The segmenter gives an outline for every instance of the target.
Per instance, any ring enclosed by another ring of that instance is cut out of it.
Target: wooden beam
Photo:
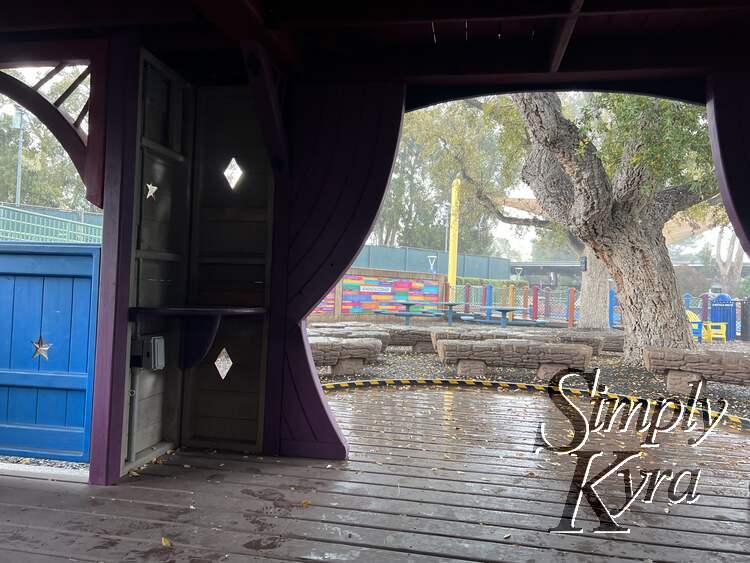
[[[90,74],[92,69],[88,65],[79,75],[58,98],[54,101],[54,105],[59,108],[67,99],[78,87]]]
[[[563,58],[574,31],[584,0],[573,0],[570,9],[570,15],[562,21],[558,22],[553,43],[550,63],[549,68],[550,72],[558,72]]]
[[[40,41],[30,41],[24,40],[0,42],[0,68],[7,68],[25,66],[49,66],[54,67],[60,64],[71,65],[89,64],[92,58],[92,54],[100,52],[106,48],[106,43],[103,39],[66,40],[55,41],[50,40]]]
[[[55,76],[64,68],[65,68],[66,64],[61,62],[48,72],[35,84],[31,87],[38,92],[40,88]]]
[[[407,25],[437,22],[448,22],[517,21],[547,19],[568,19],[570,11],[559,10],[542,3],[527,3],[532,6],[521,10],[503,8],[497,5],[467,7],[462,3],[449,2],[422,4],[390,4],[381,2],[374,5],[363,3],[326,3],[325,8],[320,4],[310,4],[307,10],[301,9],[299,4],[290,4],[291,8],[284,11],[278,8],[273,12],[272,25],[281,29],[308,28],[352,28],[391,25]],[[581,11],[579,17],[593,17],[627,15],[649,15],[668,14],[750,12],[750,5],[730,2],[707,2],[697,5],[692,3],[654,2],[637,4],[625,4],[608,9]]]
[[[283,35],[269,31],[262,17],[261,12],[252,0],[226,0],[220,3],[213,0],[195,0],[195,5],[223,34],[234,42],[251,41],[256,41],[269,52],[276,61],[284,65],[293,64],[298,58],[292,45]]]
[[[15,2],[3,6],[3,16],[0,22],[0,32],[39,31],[66,29],[88,29],[108,27],[119,27],[141,25],[156,25],[190,23],[196,21],[196,13],[189,2],[182,0],[130,0],[126,2],[57,2],[37,0],[33,2]]]

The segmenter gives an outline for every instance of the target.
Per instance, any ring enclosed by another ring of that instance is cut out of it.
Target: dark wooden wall
[[[254,109],[246,88],[199,88],[197,98],[195,172],[191,252],[190,304],[206,306],[266,306],[266,284],[268,252],[269,200],[273,187],[273,178]],[[264,371],[265,324],[262,317],[224,317],[214,343],[203,361],[187,373],[183,418],[183,443],[187,445],[217,447],[255,451],[259,449]],[[214,362],[224,348],[234,363],[225,380],[219,377]],[[232,189],[224,173],[233,158],[244,173]]]
[[[145,52],[141,67],[138,136],[139,151],[137,157],[133,209],[132,253],[130,299],[130,309],[179,307],[186,303],[188,271],[192,149],[193,141],[193,93],[189,84]],[[182,371],[179,365],[182,330],[181,322],[173,317],[153,315],[132,315],[130,326],[131,357],[139,355],[151,336],[164,337],[167,367],[157,371],[131,364],[126,385],[127,391],[123,451],[126,468],[151,457],[155,448],[167,449],[179,443],[180,408],[182,391]]]

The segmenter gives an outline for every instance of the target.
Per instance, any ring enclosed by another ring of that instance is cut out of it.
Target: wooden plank
[[[39,358],[33,358],[34,349],[31,343],[37,341],[40,335],[40,331],[42,308],[43,279],[36,277],[17,276],[15,280],[14,307],[11,353],[11,369],[39,370]]]
[[[0,369],[9,369],[11,362],[11,347],[13,322],[14,290],[15,280],[14,276],[0,276],[0,333],[6,337],[0,339]]]
[[[328,492],[358,497],[349,501],[355,504],[363,497],[371,496],[381,499],[390,499],[473,509],[559,516],[565,503],[567,491],[562,489],[545,491],[526,488],[523,479],[514,486],[496,487],[484,484],[469,493],[432,486],[433,480],[410,480],[399,478],[384,485],[356,475],[334,474],[334,478],[328,480],[319,478],[321,473],[299,477],[273,465],[265,470],[257,467],[252,471],[238,469],[236,473],[225,471],[221,468],[205,469],[191,465],[188,460],[178,459],[189,463],[172,467],[158,465],[144,469],[144,474],[159,477],[180,477],[181,487],[188,481],[194,493],[201,490],[205,483],[211,484],[216,491],[216,485],[238,488],[225,496],[236,496],[241,486],[273,486],[273,482],[285,489],[294,485],[299,491]],[[634,517],[646,519],[651,527],[695,531],[695,518],[720,518],[716,533],[733,533],[717,531],[728,522],[736,522],[733,535],[750,536],[745,515],[746,498],[731,510],[727,505],[712,507],[701,505],[670,507],[670,517],[663,517],[663,510],[667,505],[661,495],[656,497],[653,506],[637,504],[630,509]],[[169,488],[175,485],[172,480],[146,480],[152,486]],[[617,491],[607,490],[607,497],[620,501],[624,497]]]
[[[65,278],[59,277],[44,277],[41,333],[46,342],[53,344],[48,353],[48,359],[40,358],[40,371],[49,371],[64,372],[69,370],[70,352],[71,345],[70,336],[73,290],[73,279],[69,277]]]
[[[76,344],[70,348],[69,370],[84,373],[88,371],[89,346],[93,343],[89,335],[89,331],[91,316],[91,279],[83,278],[75,278],[73,283],[72,310],[70,334],[70,341]]]
[[[651,504],[635,502],[620,521],[631,528],[631,534],[591,534],[598,520],[584,501],[577,519],[588,532],[581,535],[548,534],[561,518],[576,460],[546,452],[532,453],[538,419],[565,421],[543,394],[501,394],[471,389],[388,389],[328,394],[332,409],[341,415],[351,447],[349,460],[337,462],[204,451],[181,451],[139,469],[117,486],[108,488],[0,477],[0,547],[46,555],[54,544],[64,554],[84,559],[94,553],[99,560],[154,557],[211,559],[213,554],[278,559],[355,559],[359,561],[466,561],[609,560],[750,561],[750,514],[747,510],[746,463],[750,435],[717,430],[705,449],[686,448],[684,433],[663,435],[662,446],[649,452],[639,465],[669,468],[703,466],[697,503],[669,505],[663,488]],[[591,435],[592,446],[607,451],[639,444],[641,437],[625,434]],[[615,507],[625,499],[620,486],[606,487],[606,502]],[[173,551],[163,551],[162,536],[171,538]],[[210,411],[223,402],[218,398]]]

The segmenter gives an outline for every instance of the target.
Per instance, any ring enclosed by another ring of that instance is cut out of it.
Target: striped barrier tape
[[[454,386],[488,388],[493,388],[505,390],[514,390],[535,391],[548,393],[550,389],[554,393],[560,393],[559,387],[540,384],[513,382],[461,379],[425,379],[408,378],[404,379],[360,380],[341,382],[325,383],[321,385],[325,392],[331,391],[368,387],[407,386]],[[646,400],[651,407],[657,405],[659,401],[652,399],[642,399],[634,396],[614,393],[607,393],[607,398],[618,399],[623,402],[632,402]],[[722,425],[732,423],[745,430],[750,430],[750,419],[727,414]],[[570,393],[578,396],[591,395],[590,390],[570,388]],[[703,408],[692,408],[688,410],[698,415],[707,411]],[[708,412],[712,418],[720,414],[715,411]],[[667,407],[676,409],[675,403],[670,402]]]

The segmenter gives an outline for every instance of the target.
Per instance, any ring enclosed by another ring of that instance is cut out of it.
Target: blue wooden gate
[[[88,461],[89,455],[100,250],[98,246],[24,243],[0,243],[0,454],[82,461]]]

